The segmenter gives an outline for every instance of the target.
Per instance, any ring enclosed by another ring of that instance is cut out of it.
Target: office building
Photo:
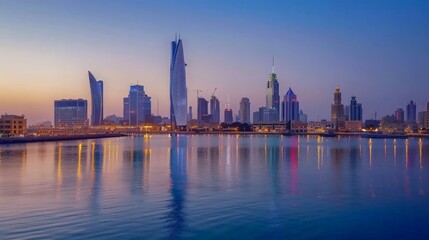
[[[98,82],[96,79],[90,71],[88,71],[90,85],[91,97],[91,125],[95,126],[102,125],[103,121],[103,81],[99,80]]]
[[[128,97],[123,98],[123,106],[124,122],[131,126],[138,126],[136,125],[151,123],[152,121],[151,102],[151,98],[145,93],[144,86],[140,85],[132,85],[129,92]]]
[[[305,123],[309,122],[308,121],[308,117],[307,114],[305,114],[301,109],[299,112],[299,121]]]
[[[406,112],[407,116],[407,122],[414,123],[412,122],[416,122],[416,105],[413,101],[412,99],[409,104],[407,104]]]
[[[27,120],[24,115],[18,116],[20,115],[10,115],[6,114],[0,116],[0,137],[3,136],[13,136],[18,135],[25,134],[27,129]]]
[[[211,123],[218,124],[220,123],[220,105],[219,101],[216,96],[213,95],[210,100],[210,107]]]
[[[78,126],[87,125],[88,121],[87,112],[87,100],[79,99],[64,99],[60,100],[54,100],[54,123],[55,127],[71,127]]]
[[[272,117],[275,117],[275,119],[270,119],[270,123],[272,121],[278,121],[279,119],[280,102],[279,87],[279,82],[278,82],[276,73],[274,71],[274,57],[273,60],[272,72],[267,83],[266,107],[267,110],[271,109],[275,109],[276,114],[272,113],[274,111],[271,111],[266,114],[271,114]]]
[[[345,121],[344,106],[341,101],[341,94],[339,86],[338,88],[337,86],[334,95],[334,102],[331,106],[331,122],[335,124],[334,125],[336,129],[343,128],[345,127]]]
[[[197,116],[198,124],[206,123],[207,122],[208,110],[208,102],[205,98],[201,97],[198,97],[197,108]]]
[[[283,118],[285,122],[294,121],[299,121],[299,100],[298,102],[297,97],[294,93],[291,88],[289,88],[284,97],[284,102],[283,100],[284,106],[284,118]]]
[[[189,106],[188,118],[188,122],[193,120],[192,106]]]
[[[352,96],[349,108],[349,121],[362,121],[362,107],[361,103],[357,103],[356,97],[354,96]]]
[[[224,111],[224,122],[229,124],[232,123],[233,123],[233,114],[232,109],[228,108],[227,107]]]
[[[243,97],[240,102],[239,119],[239,120],[241,123],[245,123],[249,124],[251,123],[250,118],[250,102],[249,98],[245,97]]]
[[[398,108],[395,112],[395,116],[397,120],[397,121],[402,122],[404,122],[405,119],[404,115],[405,116],[404,110],[402,108]]]
[[[172,42],[171,47],[172,52],[171,56],[170,73],[170,117],[173,129],[186,127],[187,123],[187,94],[185,65],[183,46],[182,40],[179,38]]]

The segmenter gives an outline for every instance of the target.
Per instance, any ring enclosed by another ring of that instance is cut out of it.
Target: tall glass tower
[[[98,82],[96,79],[90,71],[88,71],[90,86],[92,104],[91,117],[91,125],[95,126],[102,125],[103,119],[103,81],[99,80]]]
[[[172,126],[174,129],[182,127],[186,127],[187,123],[187,93],[186,80],[185,65],[183,47],[182,41],[180,37],[171,43],[172,51],[171,63],[170,68],[170,114]]]
[[[275,109],[277,113],[276,119],[272,119],[269,121],[278,121],[279,119],[280,96],[279,93],[279,82],[278,82],[276,73],[274,71],[274,57],[273,60],[272,72],[267,83],[266,107],[268,109]]]

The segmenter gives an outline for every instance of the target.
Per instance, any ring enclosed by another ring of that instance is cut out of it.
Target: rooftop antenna
[[[272,73],[274,73],[275,59],[273,55],[272,69]]]

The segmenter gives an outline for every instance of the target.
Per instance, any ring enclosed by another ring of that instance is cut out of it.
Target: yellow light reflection
[[[57,184],[58,186],[62,185],[62,164],[61,166],[62,162],[62,143],[59,143],[58,150],[58,154],[57,171]]]
[[[370,138],[368,142],[369,146],[369,160],[370,160],[369,162],[369,166],[371,170],[372,166],[372,139]]]
[[[78,179],[81,179],[82,175],[81,165],[82,153],[82,144],[81,142],[78,146],[78,160],[77,175]]]
[[[422,163],[422,161],[423,157],[422,159],[423,153],[423,145],[422,138],[419,138],[419,144],[418,142],[419,146],[419,157],[420,155],[419,161],[420,169],[422,169],[423,168]]]
[[[405,160],[406,158],[406,168],[408,168],[409,157],[408,152],[409,154],[409,143],[407,138],[405,141],[405,146],[406,156]]]

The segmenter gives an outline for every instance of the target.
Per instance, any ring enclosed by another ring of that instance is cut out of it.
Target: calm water
[[[26,239],[37,238],[50,239],[91,238],[114,239],[235,239],[309,239],[313,238],[346,239],[429,239],[429,139],[411,138],[407,140],[350,138],[290,137],[277,136],[191,135],[187,136],[147,135],[147,136],[0,146],[0,239]]]

